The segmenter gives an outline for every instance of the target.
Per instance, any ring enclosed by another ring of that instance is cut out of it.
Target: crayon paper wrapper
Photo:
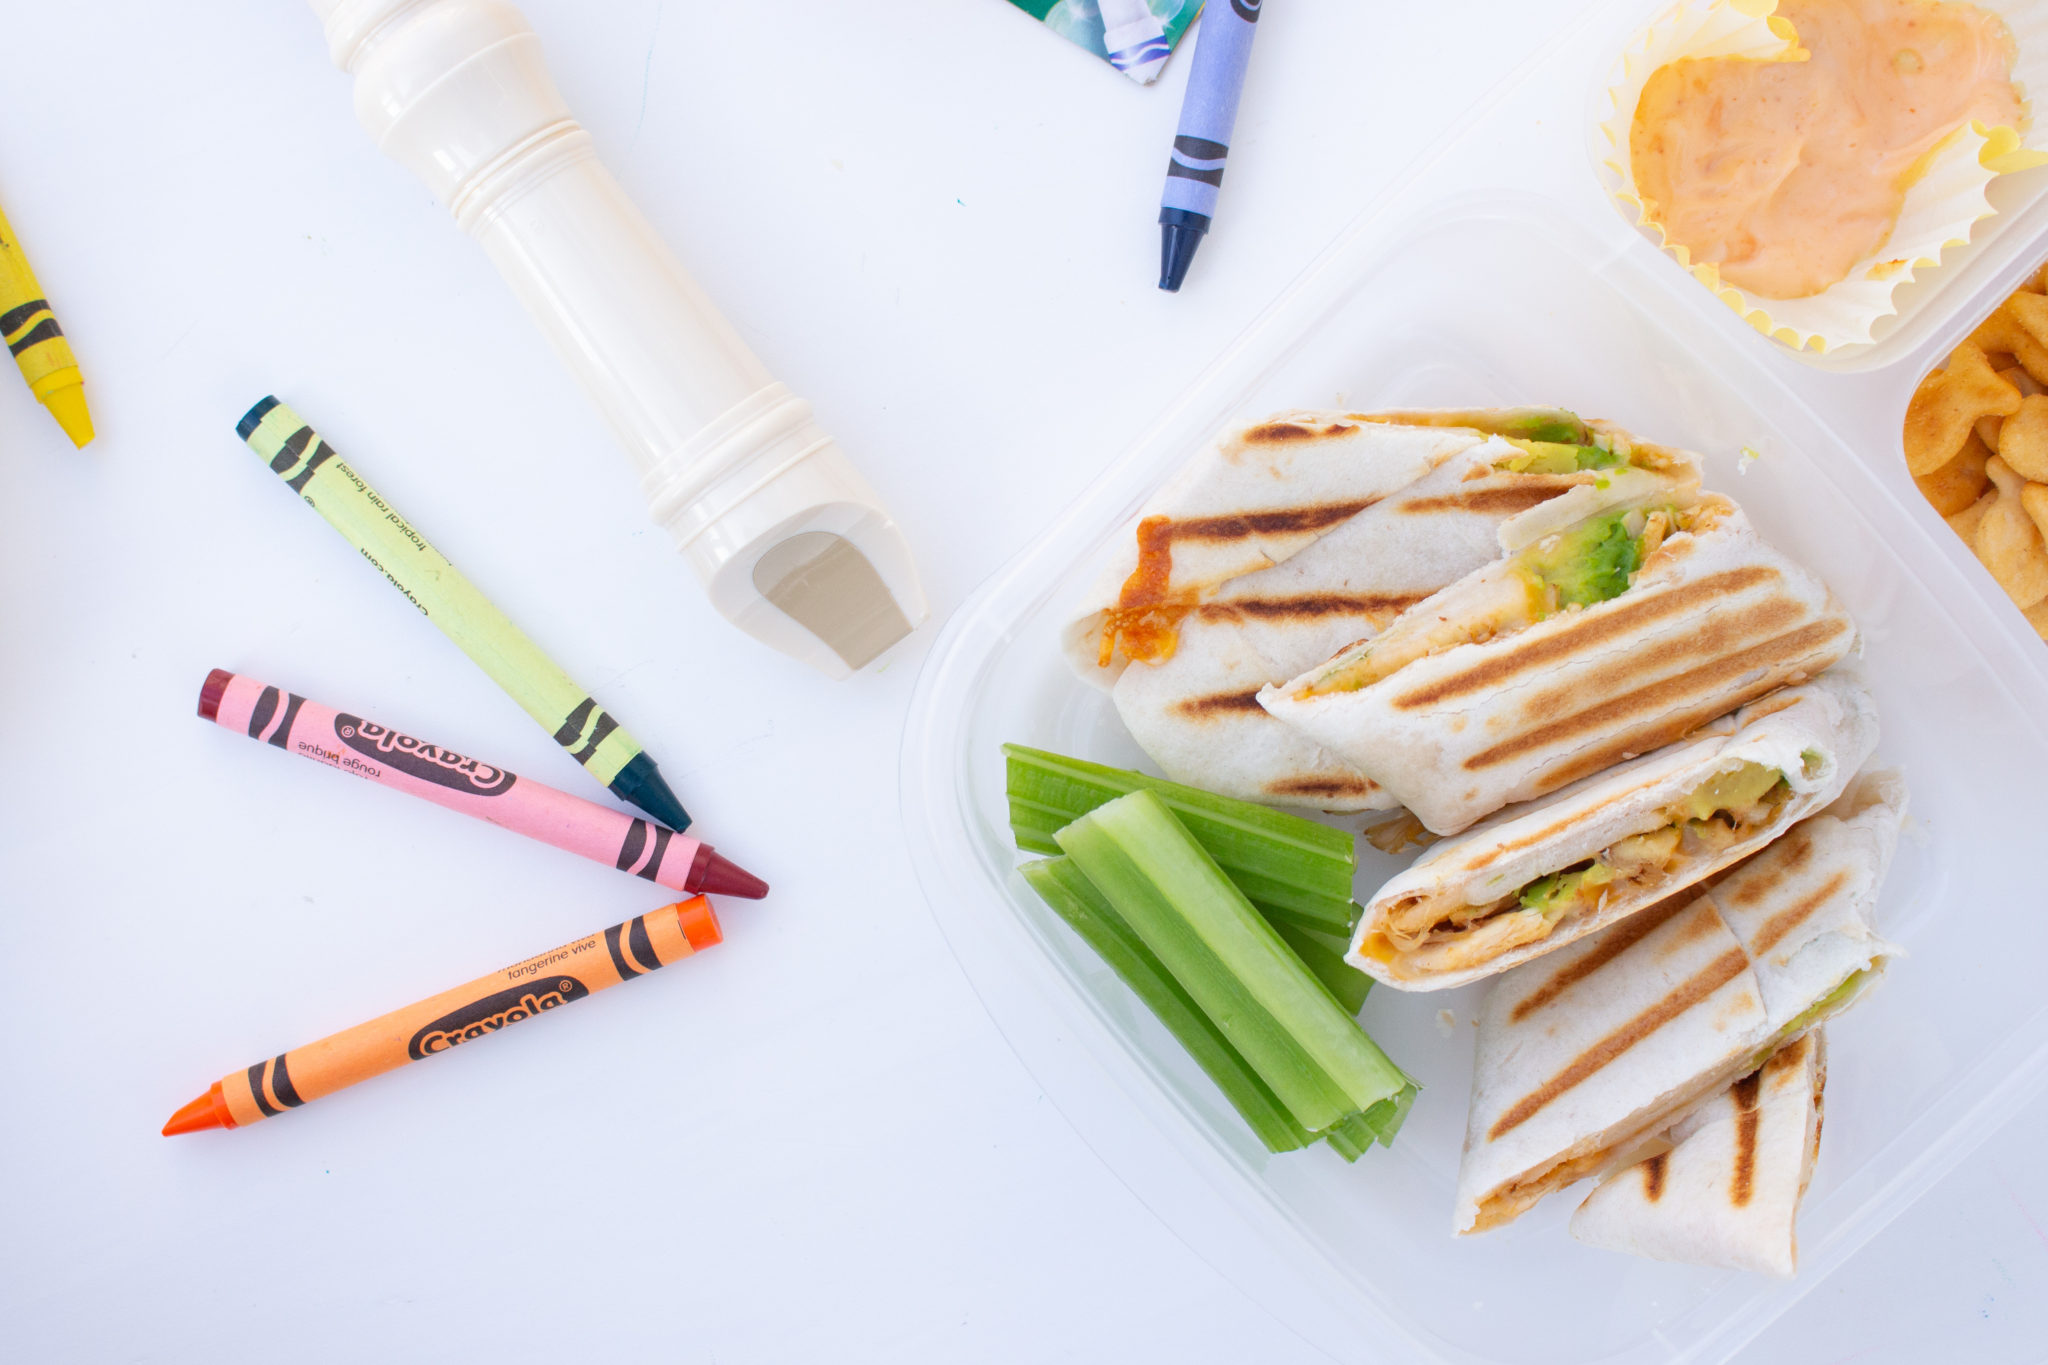
[[[1047,27],[1104,60],[1140,84],[1149,84],[1160,74],[1169,55],[1198,14],[1203,0],[1011,0],[1012,4],[1044,23]]]
[[[1680,0],[1626,46],[1609,87],[1610,112],[1601,124],[1601,179],[1624,213],[1713,293],[1759,331],[1792,348],[1821,351],[1871,342],[1875,324],[1898,311],[1893,295],[1922,268],[1937,266],[1945,249],[1967,243],[1973,224],[1994,213],[1984,190],[1996,176],[2048,164],[2040,133],[1970,124],[1959,129],[1937,148],[1924,174],[1909,187],[1895,227],[1876,252],[1853,267],[1847,277],[1815,296],[1797,299],[1764,299],[1723,281],[1715,263],[1693,262],[1686,247],[1667,241],[1660,225],[1648,216],[1637,193],[1630,162],[1630,132],[1643,88],[1657,69],[1684,58],[1740,57],[1768,61],[1801,59],[1794,26],[1776,14],[1777,0]],[[2033,91],[2048,90],[2048,5],[1975,2],[2005,21],[2015,41],[2014,83],[2031,108]]]

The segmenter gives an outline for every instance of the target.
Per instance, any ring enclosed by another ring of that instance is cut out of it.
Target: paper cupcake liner
[[[1723,281],[1715,263],[1694,263],[1687,248],[1668,240],[1661,225],[1649,217],[1636,191],[1630,160],[1630,131],[1643,89],[1654,72],[1677,59],[1734,56],[1771,61],[1804,59],[1792,24],[1776,14],[1777,0],[1679,0],[1624,49],[1609,89],[1612,110],[1599,127],[1607,145],[1600,166],[1603,183],[1629,217],[1713,293],[1759,331],[1794,349],[1826,349],[1871,342],[1875,324],[1898,311],[1893,295],[1923,267],[1937,266],[1945,249],[1967,243],[1973,224],[1994,213],[1985,188],[1999,175],[2048,164],[2043,144],[2008,127],[1988,129],[1978,122],[1959,129],[1936,148],[1923,175],[1908,189],[1895,227],[1878,249],[1830,288],[1806,299],[1764,299]],[[2048,89],[2048,5],[1974,2],[2004,19],[2016,43],[2014,82],[2024,100],[2033,89]]]

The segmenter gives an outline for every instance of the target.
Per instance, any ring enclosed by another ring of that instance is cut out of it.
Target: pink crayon
[[[250,678],[215,668],[202,686],[199,716],[260,741],[464,813],[676,890],[761,899],[768,884],[715,853],[710,845],[647,820],[626,815],[364,719],[335,710]]]

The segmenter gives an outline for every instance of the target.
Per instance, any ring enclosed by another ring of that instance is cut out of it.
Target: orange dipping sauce
[[[2000,17],[1959,0],[1782,0],[1775,13],[1791,22],[1810,58],[1803,61],[1764,61],[1730,57],[1677,60],[1652,73],[1636,108],[1629,139],[1633,179],[1650,219],[1661,225],[1670,244],[1686,246],[1694,264],[1715,263],[1724,281],[1766,299],[1794,299],[1819,294],[1879,251],[1898,218],[1906,194],[1944,138],[1971,121],[2025,131],[2028,111],[2012,84],[2013,39]]]
[[[1173,520],[1162,515],[1143,518],[1137,529],[1138,564],[1121,588],[1117,604],[1106,615],[1099,647],[1098,666],[1108,667],[1119,644],[1131,661],[1152,664],[1166,662],[1176,650],[1178,625],[1193,604],[1167,601],[1172,569],[1172,546],[1175,535]]]

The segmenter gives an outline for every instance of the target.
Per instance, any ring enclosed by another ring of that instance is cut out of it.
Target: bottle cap
[[[863,667],[910,632],[929,615],[909,547],[873,491],[811,415],[809,404],[773,382],[722,415],[652,470],[643,481],[655,520],[668,528],[722,615],[766,644],[840,679]]]

